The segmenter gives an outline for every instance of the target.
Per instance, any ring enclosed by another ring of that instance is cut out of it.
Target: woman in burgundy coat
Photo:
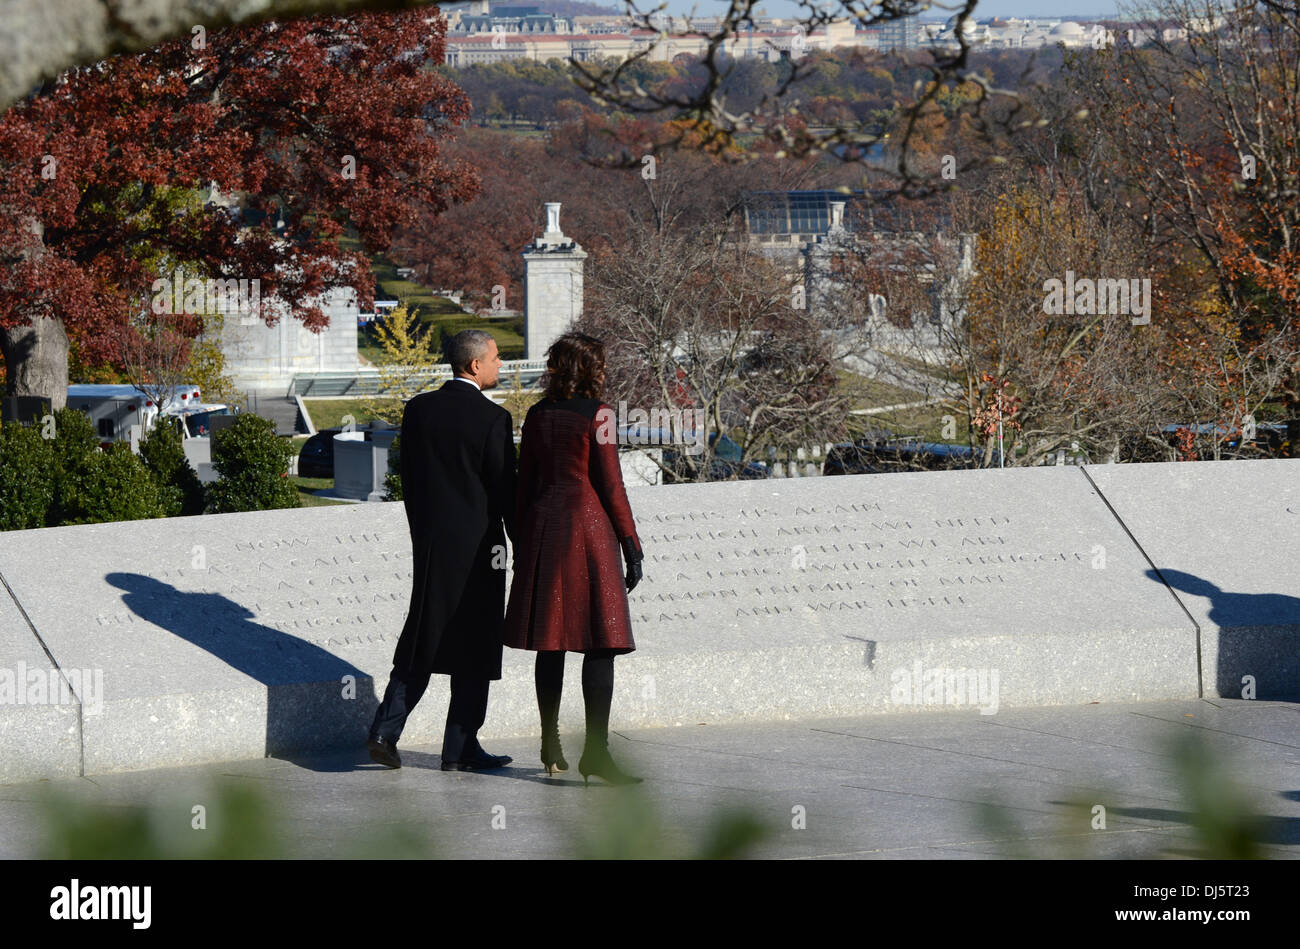
[[[544,399],[529,410],[522,428],[517,504],[518,543],[514,555],[514,574],[506,613],[504,639],[506,646],[537,651],[535,678],[542,728],[541,759],[548,774],[568,770],[559,743],[558,720],[566,650],[584,653],[582,683],[586,714],[586,743],[578,766],[585,782],[592,773],[612,783],[632,783],[642,780],[623,773],[611,759],[606,742],[612,698],[614,656],[634,650],[627,595],[640,579],[643,556],[621,476],[614,411],[600,400],[604,379],[604,348],[599,339],[571,332],[559,338],[547,351],[548,376]],[[620,546],[627,563],[626,576],[620,568]]]

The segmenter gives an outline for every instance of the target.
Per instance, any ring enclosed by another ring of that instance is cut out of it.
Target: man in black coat
[[[426,690],[432,673],[451,675],[451,694],[442,749],[442,770],[483,770],[505,766],[512,758],[487,754],[478,743],[477,732],[485,720],[490,679],[501,679],[506,553],[504,528],[514,543],[516,467],[511,414],[485,397],[481,390],[496,387],[501,363],[494,338],[482,330],[465,330],[451,340],[446,354],[455,376],[438,390],[419,394],[405,404],[399,450],[404,503],[412,540],[413,587],[408,615],[394,654],[394,669],[370,730],[368,748],[372,759],[393,768],[401,767],[396,745],[409,714]]]

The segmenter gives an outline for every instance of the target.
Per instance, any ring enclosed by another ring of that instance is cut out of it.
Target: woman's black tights
[[[586,717],[586,746],[602,749],[607,747],[608,725],[612,700],[614,672],[613,663],[615,651],[602,649],[586,651],[581,675]],[[562,690],[565,656],[565,651],[538,651],[535,668],[535,681],[543,735],[558,736],[558,719]]]

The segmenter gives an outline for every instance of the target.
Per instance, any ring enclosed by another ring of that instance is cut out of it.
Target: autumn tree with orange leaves
[[[953,343],[966,380],[966,411],[985,466],[993,463],[997,446],[991,414],[999,403],[1016,424],[1003,426],[1007,464],[1034,465],[1062,449],[1097,460],[1112,457],[1130,459],[1159,446],[1153,433],[1166,402],[1151,355],[1154,337],[1150,326],[1134,325],[1132,315],[1120,313],[1051,314],[1045,311],[1045,282],[1066,279],[1067,270],[1086,278],[1142,279],[1148,275],[1134,252],[1137,246],[1131,234],[1089,211],[1076,186],[1041,175],[1031,183],[1009,183],[989,207],[972,200],[957,213],[978,236],[975,270],[963,300],[965,316]]]
[[[1300,444],[1300,177],[1300,0],[1161,0],[1149,15],[1191,25],[1185,39],[1138,48],[1126,47],[1094,57],[1079,73],[1079,87],[1093,102],[1092,128],[1107,147],[1109,171],[1129,192],[1128,209],[1168,287],[1181,287],[1182,297],[1171,310],[1161,358],[1172,386],[1178,379],[1195,378],[1195,387],[1184,390],[1186,407],[1196,421],[1219,424],[1230,437],[1238,435],[1270,410],[1286,419],[1292,456]]]

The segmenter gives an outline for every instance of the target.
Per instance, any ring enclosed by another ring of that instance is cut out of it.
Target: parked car
[[[334,478],[334,436],[343,431],[343,427],[334,427],[319,431],[304,442],[298,457],[298,476],[312,478]],[[354,430],[364,431],[365,441],[370,441],[372,431],[391,429],[389,424],[378,421],[358,426]]]
[[[864,474],[924,470],[945,470],[978,467],[974,453],[970,446],[927,442],[918,439],[869,437],[855,442],[836,444],[828,453],[822,469],[824,475]],[[998,462],[996,449],[993,456],[993,465]]]
[[[160,392],[148,392],[128,384],[72,384],[67,387],[67,406],[80,410],[89,418],[104,448],[117,441],[128,441],[133,425],[142,436],[152,429],[160,416],[178,418],[182,438],[186,440],[209,437],[213,418],[234,415],[234,410],[225,403],[203,403],[199,386],[189,384],[177,385]],[[154,395],[162,395],[163,406],[155,405]]]
[[[1255,425],[1254,438],[1247,440],[1243,446],[1241,437],[1229,437],[1235,430],[1221,424],[1203,423],[1172,423],[1162,426],[1158,431],[1163,440],[1172,447],[1177,447],[1179,443],[1178,434],[1180,430],[1188,430],[1197,438],[1212,436],[1222,440],[1221,450],[1239,451],[1243,454],[1256,453],[1271,457],[1281,457],[1287,438],[1287,426],[1285,422],[1262,422]]]
[[[770,474],[768,467],[761,463],[743,460],[743,453],[740,446],[724,434],[720,438],[716,432],[709,434],[708,444],[713,448],[711,461],[703,473],[697,473],[682,451],[672,448],[664,448],[664,483],[673,483],[701,481],[756,480],[768,478]]]
[[[869,433],[852,442],[836,444],[829,450],[823,464],[823,475],[835,475],[872,473],[877,470],[878,460],[877,453],[896,437],[887,430]]]

